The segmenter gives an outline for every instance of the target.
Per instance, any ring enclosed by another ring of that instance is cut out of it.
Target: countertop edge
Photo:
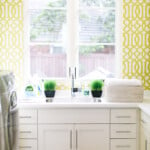
[[[108,103],[100,102],[96,102],[94,103],[19,103],[18,106],[20,108],[27,108],[25,109],[31,108],[35,108],[37,109],[40,108],[38,109],[43,108],[86,108],[84,109],[89,108],[138,108],[140,103],[110,103],[106,102]]]

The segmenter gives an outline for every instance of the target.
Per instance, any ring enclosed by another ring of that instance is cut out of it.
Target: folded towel
[[[105,81],[105,85],[108,86],[135,86],[133,87],[138,86],[142,86],[142,84],[140,80],[134,79],[120,79],[112,78],[110,79],[106,79]]]
[[[109,97],[105,97],[104,96],[103,101],[110,102],[133,102],[131,103],[136,102],[142,102],[143,100],[143,96],[142,96],[138,98],[119,98]]]
[[[113,87],[109,86],[110,87],[105,86],[104,89],[104,91],[105,95],[109,96],[114,95],[118,96],[119,95],[125,96],[130,95],[139,95],[139,94],[143,95],[144,91],[143,87],[129,87],[131,86],[127,87],[128,86],[124,87],[119,86],[121,87],[119,87],[115,86],[117,87]]]
[[[142,86],[141,81],[140,81],[136,79],[107,79],[105,82],[104,87],[104,91],[103,89],[104,93],[103,91],[104,100],[112,102],[141,102],[143,99],[144,92],[144,88]]]

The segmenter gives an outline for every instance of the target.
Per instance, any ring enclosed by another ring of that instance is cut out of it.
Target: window
[[[29,7],[28,11],[30,20],[29,19],[30,32],[29,36],[30,38],[29,43],[30,55],[30,71],[31,75],[37,74],[40,77],[47,77],[64,78],[68,76],[69,67],[77,67],[77,76],[85,78],[97,77],[104,78],[108,75],[113,77],[115,73],[115,16],[116,12],[115,7],[115,0],[41,0],[29,0]]]

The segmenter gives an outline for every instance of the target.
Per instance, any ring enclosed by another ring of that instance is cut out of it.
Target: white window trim
[[[123,15],[123,0],[116,0],[116,24],[115,31],[116,47],[115,51],[116,57],[116,76],[117,78],[121,78],[122,76],[122,48],[123,36],[122,31],[123,27],[122,29]]]
[[[77,29],[78,23],[78,14],[77,16],[78,10],[78,0],[67,0],[67,28],[68,26],[67,33],[67,42],[68,40],[71,42],[67,43],[67,70],[68,70],[69,67],[77,67],[78,65],[78,58],[79,60],[78,55],[78,27]],[[69,75],[69,73],[67,72],[67,78]],[[78,76],[78,71],[77,74]]]
[[[24,27],[23,26],[24,32],[24,47],[23,51],[24,57],[24,65],[23,69],[24,75],[24,80],[23,78],[24,83],[25,85],[25,83],[30,77],[30,59],[29,44],[29,37],[28,39],[29,35],[29,19],[28,8],[29,0],[23,0],[23,15],[24,19],[23,23]]]
[[[70,43],[68,44],[67,45],[67,78],[69,77],[68,68],[71,67],[76,67],[80,65],[78,65],[79,61],[78,51],[78,45],[81,45],[78,42],[78,30],[77,26],[78,22],[78,15],[76,15],[79,9],[78,1],[76,0],[67,0],[67,18],[71,16],[75,16],[70,18],[73,18],[68,20],[70,21],[67,22],[70,28],[67,29],[67,37],[68,39],[72,39]],[[109,43],[110,45],[113,44],[115,45],[116,65],[116,77],[121,78],[122,66],[122,17],[123,10],[122,12],[123,5],[123,1],[122,0],[120,1],[116,0],[116,21],[115,36],[116,42],[114,43]],[[24,51],[23,49],[24,57],[24,69],[23,67],[24,73],[24,81],[25,81],[30,78],[30,63],[29,40],[29,16],[28,10],[29,6],[28,7],[29,1],[30,0],[23,0],[23,6],[24,20],[23,25],[24,23]],[[98,43],[94,43],[99,45],[101,45]],[[77,74],[78,76],[79,72],[78,71]],[[79,70],[77,67],[77,70],[77,71]],[[34,43],[30,43],[33,44],[34,46]]]

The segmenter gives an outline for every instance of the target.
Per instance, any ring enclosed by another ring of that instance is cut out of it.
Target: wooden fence
[[[31,71],[32,75],[36,73],[37,74],[43,77],[65,77],[66,75],[66,66],[67,68],[66,62],[67,58],[65,54],[43,54],[39,53],[41,54],[31,54],[31,60],[30,58],[31,64]],[[98,53],[94,54],[90,54],[86,55],[87,54],[81,55],[79,56],[79,60],[80,76],[86,75],[86,74],[91,72],[91,71],[95,70],[99,67],[101,67],[111,72],[114,72],[115,66],[115,54],[101,53],[102,54]]]

